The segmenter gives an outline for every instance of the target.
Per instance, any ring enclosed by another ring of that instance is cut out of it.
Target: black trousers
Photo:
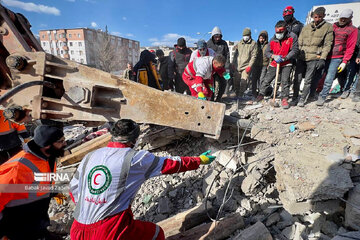
[[[182,94],[185,92],[189,95],[191,95],[191,93],[189,87],[185,83],[182,78],[182,74],[177,73],[175,76],[175,91]]]
[[[281,83],[281,89],[282,87],[281,94],[281,98],[289,98],[290,82],[290,76],[292,68],[292,66],[285,66],[280,68],[278,81]],[[264,80],[262,84],[261,83],[260,94],[264,96],[265,96],[266,92],[266,91],[270,86],[271,83],[276,76],[276,67],[269,66]]]

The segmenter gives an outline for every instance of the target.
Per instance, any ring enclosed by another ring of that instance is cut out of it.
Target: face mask
[[[275,35],[278,40],[279,40],[283,39],[284,35],[284,33],[276,33]]]
[[[207,51],[207,49],[199,49],[199,52],[200,56],[205,56]]]
[[[293,17],[292,15],[287,15],[283,17],[285,22],[287,23],[291,22],[291,21]]]
[[[243,36],[243,40],[246,42],[249,41],[250,37],[251,36]]]

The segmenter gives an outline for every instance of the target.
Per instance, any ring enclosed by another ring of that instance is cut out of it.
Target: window
[[[79,55],[82,56],[83,55],[83,51],[79,51]]]
[[[81,36],[80,32],[78,35],[78,38],[82,37]]]
[[[61,50],[60,53],[63,54],[63,50]]]
[[[46,42],[43,42],[43,46],[46,46]]]
[[[58,34],[58,38],[61,38],[61,34]]]
[[[132,41],[129,41],[129,48],[132,48]]]
[[[65,42],[63,42],[63,46],[67,46],[67,43]]]
[[[69,42],[70,46],[72,47],[73,46],[73,42]]]
[[[62,35],[63,38],[66,38],[66,34],[64,32]]]
[[[72,36],[72,34],[71,34],[68,35],[70,39]]]
[[[45,37],[45,35],[42,35],[43,40]]]
[[[60,48],[62,46],[62,42],[60,42],[58,44]]]
[[[72,49],[70,53],[73,54],[74,54],[74,51]]]
[[[82,46],[82,42],[78,42],[78,46],[81,47]]]
[[[80,62],[83,63],[84,63],[84,59],[80,59]]]

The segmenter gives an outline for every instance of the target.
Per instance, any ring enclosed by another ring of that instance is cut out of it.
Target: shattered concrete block
[[[338,231],[338,227],[334,222],[330,221],[326,221],[323,225],[322,224],[321,231],[328,236],[332,237],[336,236]]]
[[[259,178],[260,179],[258,175],[254,174],[250,174],[244,179],[241,185],[241,189],[246,196],[251,196],[257,194],[257,193],[259,190],[258,188],[260,184]],[[261,178],[261,173],[260,176]]]
[[[356,138],[360,138],[360,133],[359,129],[350,127],[346,127],[343,131],[343,135],[346,137],[351,137],[349,138],[353,137]]]
[[[158,204],[158,209],[159,213],[163,214],[165,213],[169,213],[171,211],[170,208],[170,202],[168,198],[166,197],[162,197],[164,198],[160,198]]]
[[[294,224],[290,226],[285,228],[282,232],[282,235],[286,237],[286,239],[293,239],[295,234],[296,228],[295,224]]]
[[[330,240],[349,240],[360,239],[360,231],[356,231],[352,232],[349,232],[336,236]]]
[[[258,222],[253,225],[249,227],[244,230],[238,235],[233,238],[235,240],[271,240],[273,239],[270,233],[263,223],[259,222]]]
[[[296,214],[288,208],[296,203],[302,203],[308,201],[314,202],[332,199],[336,199],[343,196],[353,185],[350,175],[350,170],[346,169],[340,165],[328,159],[324,156],[315,152],[311,152],[304,149],[287,149],[276,154],[274,164],[277,180],[276,185],[280,199],[287,211],[293,214]],[[300,214],[306,212],[301,210]]]
[[[225,167],[231,169],[235,171],[237,168],[237,159],[234,155],[235,151],[233,150],[222,150],[214,154],[217,158],[216,159],[217,162],[223,166],[227,166]]]
[[[294,238],[292,239],[297,240],[305,240],[307,235],[306,230],[306,226],[300,223],[296,222],[295,224],[296,228],[294,236]]]
[[[297,128],[301,131],[307,131],[315,129],[316,127],[313,123],[309,122],[303,122],[298,124],[297,123]]]
[[[272,214],[267,218],[265,225],[267,226],[265,227],[269,227],[274,224],[275,224],[280,221],[280,214],[276,212]]]
[[[349,193],[348,202],[346,203],[345,216],[345,226],[351,228],[355,230],[360,230],[360,212],[359,208],[360,198],[360,184],[357,184]]]

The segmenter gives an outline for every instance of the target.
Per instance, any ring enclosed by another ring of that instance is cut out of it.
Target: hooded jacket
[[[312,22],[304,27],[299,37],[298,41],[300,52],[300,59],[307,61],[315,60],[320,59],[326,60],[327,57],[331,50],[333,42],[333,28],[331,24],[324,20],[316,26],[314,22]]]
[[[265,52],[269,43],[268,42],[268,32],[264,30],[260,32],[259,37],[262,36],[266,39],[265,40],[263,44],[260,43],[259,40],[257,41],[258,47],[258,53],[257,57],[256,62],[258,66],[268,66],[269,64],[269,59],[266,55]]]
[[[235,47],[235,51],[233,59],[233,65],[237,67],[237,71],[241,71],[245,70],[248,66],[252,67],[256,61],[256,60],[258,53],[258,45],[256,41],[252,39],[250,39],[247,43],[243,40],[241,40]]]
[[[153,88],[160,89],[161,91],[161,87],[159,82],[158,75],[157,75],[154,63],[155,63],[155,55],[150,52],[151,51],[145,50],[140,54],[140,59],[138,63],[134,66],[134,72],[136,72],[138,82]]]
[[[207,45],[207,46],[215,51],[216,55],[223,55],[226,59],[225,68],[228,69],[229,69],[230,61],[230,54],[228,46],[226,42],[222,38],[219,42],[215,43],[213,37],[214,35],[219,34],[222,36],[222,33],[219,27],[214,27],[211,34],[211,38],[208,40]]]

